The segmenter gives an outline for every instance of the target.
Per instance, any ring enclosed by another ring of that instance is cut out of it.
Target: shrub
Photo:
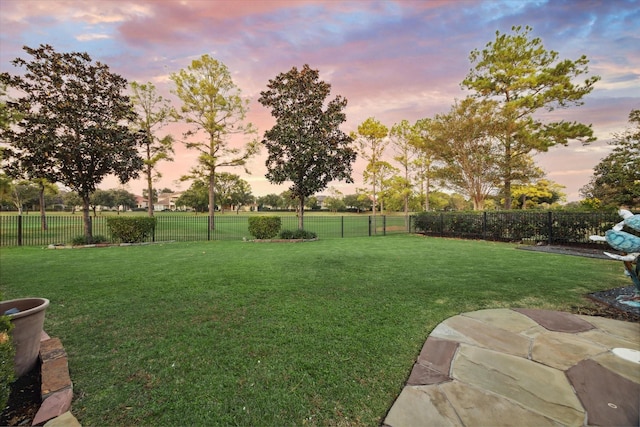
[[[248,229],[249,233],[257,239],[270,239],[276,236],[280,230],[281,225],[281,221],[280,217],[272,216],[261,216],[257,217],[249,217],[248,224],[249,222]]]
[[[442,231],[441,222],[441,218],[440,214],[431,213],[427,212],[417,214],[414,218],[414,226],[416,231],[427,233],[438,233]]]
[[[12,343],[10,332],[13,326],[8,316],[1,315],[0,318],[0,408],[4,409],[8,401],[10,393],[10,385],[14,380],[14,360],[15,350]]]
[[[124,243],[137,243],[142,242],[154,232],[157,222],[156,218],[142,217],[109,217],[107,220],[107,226],[109,229],[113,238]]]
[[[282,239],[293,239],[293,231],[288,229],[287,229],[280,231],[279,238]]]
[[[301,229],[299,229],[294,231],[290,230],[281,230],[279,237],[282,239],[299,239],[308,240],[317,238],[317,233]]]
[[[90,244],[95,244],[104,243],[108,242],[108,240],[105,236],[99,235],[94,235],[90,242],[84,235],[80,235],[82,236],[78,236],[74,237],[71,241],[72,246],[78,246]]]

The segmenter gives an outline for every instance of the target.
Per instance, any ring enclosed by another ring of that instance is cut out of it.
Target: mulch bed
[[[15,426],[26,425],[30,426],[40,406],[41,402],[40,364],[37,364],[35,368],[15,381],[11,386],[11,390],[8,405],[0,414],[0,426]]]
[[[620,296],[633,294],[635,290],[635,286],[629,286],[599,291],[585,295],[588,299],[595,303],[592,307],[572,307],[572,311],[577,314],[606,317],[619,320],[635,322],[640,322],[640,308],[620,303],[617,299]],[[618,252],[607,247],[601,248],[575,247],[571,247],[548,245],[520,245],[517,249],[586,257],[604,259],[620,263],[621,273],[622,274],[623,267],[621,262],[613,260],[602,253],[605,251],[612,253]]]

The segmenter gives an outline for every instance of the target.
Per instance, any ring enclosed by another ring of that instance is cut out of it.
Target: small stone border
[[[70,413],[73,396],[73,385],[69,375],[67,354],[59,338],[50,338],[46,332],[42,331],[41,336],[39,355],[41,362],[41,404],[32,422],[32,426],[48,425],[57,419],[64,420],[64,426],[80,426],[80,422]]]
[[[318,238],[313,238],[315,239],[255,239],[251,240],[247,239],[242,241],[253,243],[294,243],[313,242],[318,240]]]
[[[108,247],[118,247],[137,246],[141,246],[159,244],[174,243],[175,239],[171,241],[152,242],[130,243],[103,243],[84,245],[51,244],[47,246],[48,249],[81,249],[85,248]]]

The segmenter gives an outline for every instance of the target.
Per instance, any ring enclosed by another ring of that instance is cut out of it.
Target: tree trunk
[[[511,184],[511,172],[512,158],[511,141],[511,137],[508,137],[507,143],[505,147],[505,153],[504,188],[505,204],[504,208],[509,211],[512,207]]]
[[[377,202],[376,193],[376,176],[374,173],[373,178],[373,198],[372,202],[373,230],[373,235],[377,234],[376,213],[376,206]]]
[[[304,196],[301,195],[300,198],[299,212],[298,219],[298,228],[302,230],[304,229],[304,217],[303,219],[304,213]]]
[[[148,216],[153,218],[154,214],[153,195],[152,172],[151,165],[148,164],[146,173],[147,177],[147,187],[148,195],[147,199],[148,207]],[[148,154],[149,157],[149,148],[147,148]]]
[[[47,218],[46,217],[44,195],[44,188],[42,185],[39,190],[39,197],[40,211],[41,225],[41,229],[45,231],[48,230]]]
[[[83,218],[84,230],[85,242],[89,244],[93,242],[92,229],[92,220],[90,214],[90,203],[89,196],[82,196],[83,202]],[[94,211],[95,213],[95,208]]]
[[[215,185],[215,170],[212,170],[209,179],[209,187],[208,191],[209,201],[209,230],[214,230],[215,228],[214,220],[215,208],[215,193],[214,189]]]
[[[425,207],[425,211],[429,211],[430,209],[429,197],[430,193],[430,167],[427,168],[426,186],[426,190],[425,195],[426,193]]]

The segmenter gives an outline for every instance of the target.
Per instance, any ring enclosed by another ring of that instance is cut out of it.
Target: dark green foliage
[[[78,246],[92,244],[96,244],[105,243],[109,240],[104,236],[100,235],[96,235],[89,239],[84,235],[74,237],[71,241],[72,246]]]
[[[142,242],[154,232],[157,222],[156,218],[144,217],[146,218],[136,217],[111,217],[107,219],[107,225],[114,239],[118,240],[124,243],[137,243]]]
[[[292,185],[289,189],[299,205],[299,228],[303,229],[304,207],[304,199],[326,188],[329,182],[336,180],[351,182],[352,163],[356,160],[356,151],[351,147],[352,139],[338,128],[346,119],[344,111],[348,101],[340,96],[328,101],[331,85],[319,80],[319,72],[306,65],[299,72],[295,66],[289,72],[280,74],[267,85],[268,90],[262,92],[258,101],[264,106],[271,109],[271,115],[277,119],[274,127],[266,131],[262,143],[267,149],[268,153],[266,178],[272,183],[281,184],[286,181],[291,181]]]
[[[428,212],[423,212],[418,214],[413,217],[413,221],[414,227],[416,232],[433,233],[439,233],[442,231],[441,226],[441,220],[440,214],[436,214]]]
[[[258,217],[250,217],[248,220],[248,227],[249,233],[257,239],[270,239],[278,235],[281,227],[281,221],[280,217],[270,216],[262,216]]]
[[[12,343],[10,332],[13,326],[8,316],[0,316],[0,408],[5,408],[10,392],[10,385],[14,379],[14,360],[15,350]]]
[[[581,84],[575,81],[589,71],[587,66],[589,61],[585,55],[573,60],[561,59],[558,52],[546,49],[539,37],[531,37],[532,27],[513,26],[511,35],[496,31],[495,40],[487,44],[483,50],[474,49],[469,57],[473,67],[462,83],[462,87],[476,92],[475,97],[497,102],[497,116],[492,122],[494,136],[499,140],[501,151],[500,172],[505,200],[505,209],[512,209],[511,188],[513,183],[526,181],[528,177],[521,174],[522,159],[536,152],[544,152],[554,145],[566,145],[571,141],[590,142],[595,140],[591,126],[575,122],[542,122],[535,113],[539,111],[549,111],[582,105],[584,97],[589,94],[600,77],[590,76]]]
[[[582,212],[526,211],[514,211],[473,213],[467,212],[463,213],[459,212],[442,213],[428,212],[419,214],[413,217],[412,221],[415,231],[429,235],[515,242],[546,242],[550,244],[590,244],[589,235],[601,235],[618,221],[617,216],[614,212]]]
[[[123,183],[137,177],[144,160],[138,155],[138,148],[145,139],[144,133],[132,131],[128,125],[138,118],[129,99],[124,93],[127,87],[126,79],[110,71],[108,65],[93,61],[87,53],[57,53],[50,45],[41,45],[37,48],[24,47],[25,52],[31,56],[31,60],[17,58],[11,62],[14,66],[23,69],[18,74],[0,73],[0,83],[24,95],[7,104],[20,117],[20,121],[7,129],[1,129],[1,138],[8,146],[4,154],[3,167],[8,175],[18,177],[25,174],[30,178],[44,178],[51,182],[56,182],[70,188],[82,198],[85,234],[90,241],[91,227],[89,216],[90,196],[106,175],[114,175]]]
[[[640,109],[634,109],[629,115],[629,122],[634,126],[619,134],[615,134],[610,144],[613,147],[611,153],[601,160],[599,164],[595,166],[593,176],[589,184],[582,189],[583,196],[600,201],[603,206],[614,207],[626,206],[631,208],[640,207]]]
[[[279,235],[279,238],[284,239],[299,239],[308,240],[317,238],[317,233],[301,229],[297,230],[282,230]]]

